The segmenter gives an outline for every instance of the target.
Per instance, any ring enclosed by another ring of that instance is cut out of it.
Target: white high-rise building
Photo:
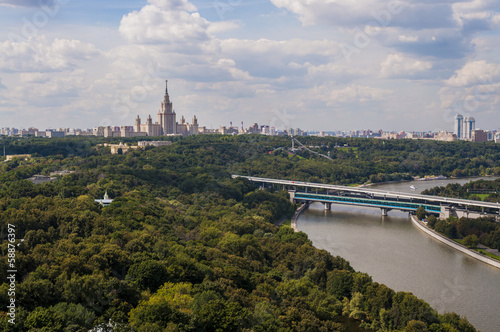
[[[466,139],[471,139],[472,137],[472,133],[475,129],[475,119],[472,117],[467,117],[464,119],[463,126],[463,134],[464,134],[463,138]]]

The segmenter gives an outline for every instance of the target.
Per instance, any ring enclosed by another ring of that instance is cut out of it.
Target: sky
[[[500,128],[500,2],[496,0],[145,0],[0,0],[0,127],[37,128],[91,128],[102,125],[133,125],[137,115],[144,119],[150,114],[156,119],[168,80],[169,94],[179,121],[183,115],[190,124],[194,114],[201,125],[210,128],[233,125],[248,127],[255,122],[280,129],[299,128],[306,130],[351,130],[362,129],[404,131],[424,131],[453,130],[453,120],[456,113],[476,118],[476,128],[491,130]]]

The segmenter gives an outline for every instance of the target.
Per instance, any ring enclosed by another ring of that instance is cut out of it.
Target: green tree
[[[436,216],[432,215],[431,214],[428,218],[428,225],[430,228],[434,228],[438,220]]]
[[[425,208],[422,206],[420,206],[416,211],[416,216],[419,220],[423,220],[425,218],[426,214]]]
[[[167,270],[165,266],[160,263],[156,261],[151,260],[147,260],[133,265],[130,268],[127,275],[127,279],[135,281],[142,289],[149,289],[154,292],[162,285],[167,281]]]
[[[428,331],[427,324],[421,321],[415,320],[411,320],[413,321],[408,322],[407,326],[405,327],[404,332],[426,332]]]
[[[463,240],[463,244],[468,247],[471,248],[476,248],[479,243],[479,238],[474,234],[466,236]]]

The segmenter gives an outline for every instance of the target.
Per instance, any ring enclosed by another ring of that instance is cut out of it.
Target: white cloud
[[[0,89],[6,89],[6,86],[3,84],[1,78],[0,80]]]
[[[493,18],[491,20],[495,27],[500,27],[500,14],[495,14],[495,15],[491,17]]]
[[[36,72],[32,72],[34,73],[21,73],[20,76],[20,82],[25,83],[36,83],[41,84],[50,81],[50,76],[46,73]]]
[[[77,67],[80,62],[99,55],[100,51],[96,49],[94,45],[76,40],[70,40],[60,39],[50,40],[43,36],[30,38],[27,42],[12,42],[10,41],[0,42],[0,70],[10,72],[42,72],[72,70]]]
[[[196,6],[195,6],[187,0],[148,0],[148,2],[157,7],[160,8],[173,11],[173,10],[180,11],[184,11],[193,12],[197,10]]]
[[[18,6],[27,7],[39,7],[42,5],[51,6],[55,4],[55,0],[4,0],[0,0],[0,6],[5,6],[20,7]]]
[[[220,59],[217,64],[218,66],[226,71],[228,71],[234,79],[239,80],[249,80],[251,77],[248,72],[246,72],[240,69],[236,68],[236,64],[234,60],[228,59]]]
[[[237,66],[241,69],[249,73],[252,77],[261,78],[273,79],[275,83],[282,84],[276,80],[288,78],[296,81],[296,84],[303,80],[296,80],[296,74],[301,76],[307,73],[309,67],[328,63],[339,54],[339,47],[336,42],[325,40],[292,39],[279,41],[266,39],[253,40],[245,39],[227,39],[220,42],[222,56],[235,60]],[[287,80],[286,84],[292,83]]]
[[[216,22],[211,22],[207,30],[208,33],[212,34],[216,34],[220,32],[223,32],[238,29],[242,27],[242,23],[237,21],[220,21]]]
[[[448,79],[445,83],[450,86],[461,87],[469,86],[477,84],[487,85],[500,81],[500,64],[487,63],[486,61],[482,60],[478,60],[476,61],[471,61],[466,63],[461,69],[456,71],[454,75]]]
[[[437,2],[431,2],[423,0],[409,2],[397,0],[388,1],[376,0],[358,0],[358,1],[346,0],[270,0],[276,7],[286,9],[293,13],[297,14],[304,25],[312,25],[321,23],[340,26],[369,25],[378,25],[382,27],[393,26],[397,26],[411,28],[418,30],[424,26],[427,28],[434,27],[449,27],[455,25],[451,3]]]
[[[359,36],[359,31],[369,26],[369,31],[365,31],[371,41],[377,40],[387,47],[395,47],[398,51],[417,56],[426,56],[456,58],[463,58],[474,51],[471,42],[476,33],[491,29],[495,0],[477,0],[471,1],[455,0],[434,2],[426,0],[406,1],[395,0],[391,1],[371,0],[362,0],[358,1],[346,0],[270,0],[274,5],[287,10],[297,15],[303,25],[333,26],[350,30],[354,42]]]
[[[162,98],[165,79],[169,79],[169,87],[176,111],[187,118],[197,114],[202,125],[219,125],[230,121],[263,122],[272,120],[272,110],[285,108],[298,117],[294,125],[309,129],[358,128],[373,125],[425,129],[426,123],[407,119],[432,105],[446,109],[457,103],[470,102],[479,97],[481,109],[495,110],[495,99],[489,91],[497,85],[498,54],[496,50],[498,31],[480,32],[489,27],[500,26],[500,14],[492,7],[498,0],[426,0],[404,1],[400,11],[389,11],[390,2],[379,0],[270,0],[274,5],[296,15],[304,25],[316,25],[305,28],[283,10],[265,10],[254,0],[227,12],[229,21],[209,21],[202,13],[216,16],[210,2],[200,10],[188,0],[147,0],[142,7],[123,16],[118,27],[115,21],[103,29],[95,25],[79,26],[60,22],[64,15],[54,18],[42,32],[48,37],[36,37],[25,43],[0,42],[0,109],[2,122],[28,126],[38,118],[58,126],[63,119],[91,126],[99,125],[99,119],[105,118],[117,125],[132,124],[136,114],[155,114]],[[370,34],[371,43],[352,56],[352,61],[347,64],[339,44],[355,44],[356,32]],[[3,37],[19,28],[7,22]],[[16,117],[18,124],[5,114],[10,111],[28,115]],[[28,0],[2,2],[22,5],[35,2]],[[473,57],[484,59],[482,64],[464,61]],[[32,9],[8,8],[23,13]],[[478,75],[488,77],[485,82],[476,79]]]
[[[451,109],[455,113],[461,113],[465,116],[474,116],[478,119],[490,117],[492,119],[498,120],[498,110],[500,107],[500,64],[488,62],[484,60],[475,60],[468,62],[460,69],[455,72],[448,80],[444,81],[446,85],[439,90],[439,94],[441,101],[441,107],[444,109]]]
[[[151,5],[147,5],[139,11],[135,11],[123,17],[119,28],[120,34],[130,42],[140,44],[159,44],[164,45],[167,50],[172,52],[195,53],[201,53],[207,51],[216,51],[218,46],[213,37],[209,34],[210,22],[200,16],[199,12],[190,12],[197,9],[186,1],[166,0],[168,1],[152,0]],[[217,24],[213,29],[222,28],[221,24]]]
[[[341,89],[334,89],[330,90],[327,86],[323,86],[316,89],[316,94],[329,105],[333,105],[341,103],[365,103],[371,101],[376,101],[383,100],[392,93],[390,90],[370,87],[357,84],[352,84],[348,86]]]
[[[400,54],[390,54],[381,65],[381,69],[380,73],[382,77],[387,77],[385,78],[393,77],[411,77],[417,74],[430,70],[432,67],[432,63],[428,61],[419,60],[414,58],[406,57]]]
[[[419,41],[419,37],[417,36],[413,36],[399,35],[398,38],[399,41],[404,42],[412,43],[413,42],[417,42]]]
[[[441,100],[440,109],[451,109],[453,113],[460,113],[466,116],[472,115],[479,119],[481,118],[481,113],[484,114],[490,112],[495,112],[492,114],[496,115],[500,106],[500,84],[498,83],[492,84],[479,85],[472,87],[444,87],[439,90],[439,95]],[[497,116],[494,121],[498,121]]]

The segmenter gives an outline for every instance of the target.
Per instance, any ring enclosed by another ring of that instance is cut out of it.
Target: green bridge
[[[292,194],[295,201],[306,201],[308,202],[313,201],[326,203],[324,208],[330,209],[331,206],[327,203],[335,203],[375,207],[381,208],[384,215],[389,211],[387,210],[395,209],[414,212],[421,206],[429,213],[441,213],[441,205],[420,204],[418,203],[404,202],[391,200],[375,199],[330,195],[296,192]]]

